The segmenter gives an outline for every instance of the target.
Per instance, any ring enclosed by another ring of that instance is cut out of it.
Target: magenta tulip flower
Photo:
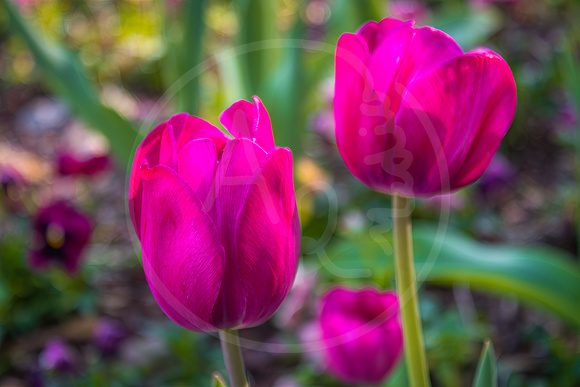
[[[296,271],[299,253],[299,228],[293,184],[292,155],[288,149],[275,147],[269,116],[259,98],[254,97],[254,102],[238,101],[221,114],[220,121],[236,138],[228,137],[215,127],[200,118],[179,114],[154,129],[138,147],[133,164],[130,183],[129,207],[134,227],[142,245],[143,264],[147,280],[155,298],[165,313],[175,322],[185,328],[196,331],[212,331],[256,326],[268,320],[278,308],[290,290]]]
[[[78,211],[75,207],[63,201],[57,201],[39,209],[32,223],[33,243],[33,248],[30,253],[29,261],[31,266],[36,269],[42,269],[52,263],[61,264],[69,274],[74,274],[78,269],[82,254],[90,239],[93,227],[90,219]]]
[[[403,351],[403,339],[402,328],[399,318],[399,303],[398,298],[394,292],[382,292],[369,287],[360,290],[356,290],[338,286],[331,289],[322,296],[321,301],[319,320],[319,327],[323,341],[323,362],[327,370],[340,381],[347,384],[377,384],[383,381],[396,364]]]
[[[356,34],[346,33],[340,37],[336,52],[336,63],[334,113],[338,148],[349,169],[361,181],[374,190],[409,197],[426,197],[457,190],[476,181],[489,164],[514,117],[516,108],[516,87],[510,68],[499,55],[487,49],[477,49],[466,54],[453,39],[443,32],[431,27],[413,28],[413,21],[404,22],[388,18],[378,22],[367,22]]]

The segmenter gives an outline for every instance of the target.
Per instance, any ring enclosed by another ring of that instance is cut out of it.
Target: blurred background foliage
[[[316,309],[316,296],[335,282],[393,288],[390,199],[367,189],[350,175],[336,149],[332,123],[333,54],[339,34],[355,31],[364,21],[393,16],[440,28],[455,38],[466,51],[484,45],[500,53],[512,67],[518,90],[518,108],[515,120],[489,170],[479,182],[454,195],[414,201],[416,265],[422,284],[420,298],[428,357],[434,386],[464,386],[472,381],[485,337],[494,343],[500,386],[572,386],[580,384],[578,329],[580,325],[580,279],[578,257],[580,150],[579,119],[580,95],[580,4],[574,0],[435,1],[333,0],[0,0],[0,176],[12,167],[20,178],[2,180],[0,199],[0,386],[34,384],[39,380],[47,385],[210,385],[212,372],[224,370],[216,336],[186,332],[165,317],[151,296],[140,265],[138,244],[127,226],[125,201],[127,169],[137,143],[150,129],[180,110],[197,115],[219,126],[218,115],[234,101],[259,95],[270,113],[277,145],[291,147],[295,162],[295,182],[302,227],[302,263],[292,295],[269,324],[241,332],[242,338],[262,344],[245,349],[246,362],[257,386],[339,386],[325,374],[303,344]],[[33,246],[29,222],[41,204],[64,197],[93,217],[95,228],[79,274],[69,276],[56,266],[40,273],[27,267],[28,250]],[[56,154],[64,149],[85,156],[111,153],[116,161],[115,168],[93,177],[68,178],[57,174]],[[127,332],[115,357],[103,356],[94,343],[94,327],[103,316],[117,320]],[[74,371],[48,369],[40,359],[48,339],[61,336],[75,355]],[[406,385],[403,361],[384,386]],[[481,364],[493,357],[484,350]]]

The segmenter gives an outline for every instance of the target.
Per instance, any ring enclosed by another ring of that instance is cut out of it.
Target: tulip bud
[[[322,296],[318,323],[322,340],[323,362],[328,372],[345,384],[377,384],[383,381],[396,364],[403,351],[403,339],[402,328],[399,318],[399,303],[395,292],[382,292],[369,287],[359,290],[354,290],[339,286],[331,289]]]
[[[269,116],[259,98],[254,97],[254,103],[239,100],[221,114],[220,121],[235,138],[231,138],[204,120],[184,114],[176,115],[150,132],[137,149],[132,168],[129,192],[129,208],[134,227],[142,245],[143,266],[148,283],[160,307],[175,322],[185,328],[196,331],[212,331],[256,326],[270,318],[288,294],[296,272],[299,254],[299,228],[293,184],[292,155],[288,149],[275,147]]]
[[[514,118],[516,107],[516,86],[509,66],[499,55],[487,49],[478,49],[465,53],[449,35],[431,27],[413,28],[413,21],[404,22],[388,18],[378,23],[372,21],[362,26],[356,34],[346,33],[339,38],[336,53],[334,115],[338,148],[347,166],[358,179],[374,190],[409,197],[427,197],[457,190],[476,181],[489,164]]]

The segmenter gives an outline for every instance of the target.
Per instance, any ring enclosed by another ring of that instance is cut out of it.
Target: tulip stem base
[[[404,340],[404,348],[407,370],[411,387],[424,387],[429,385],[428,371],[423,342],[418,304],[417,290],[413,256],[411,221],[411,199],[394,195],[392,201],[393,228],[394,236],[395,264],[397,288],[400,298]]]
[[[245,367],[239,343],[239,338],[236,330],[223,330],[219,332],[224,360],[230,382],[230,387],[249,387],[248,380],[247,382]]]

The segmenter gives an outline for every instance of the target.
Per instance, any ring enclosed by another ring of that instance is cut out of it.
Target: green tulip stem
[[[236,330],[222,330],[219,332],[224,360],[229,378],[230,382],[230,387],[249,387],[246,375],[244,363],[239,343],[239,338]]]
[[[429,385],[428,371],[423,342],[418,304],[417,290],[413,256],[411,221],[411,200],[394,194],[392,202],[394,237],[395,265],[397,289],[400,299],[403,328],[404,348],[407,370],[411,387],[424,387]]]

